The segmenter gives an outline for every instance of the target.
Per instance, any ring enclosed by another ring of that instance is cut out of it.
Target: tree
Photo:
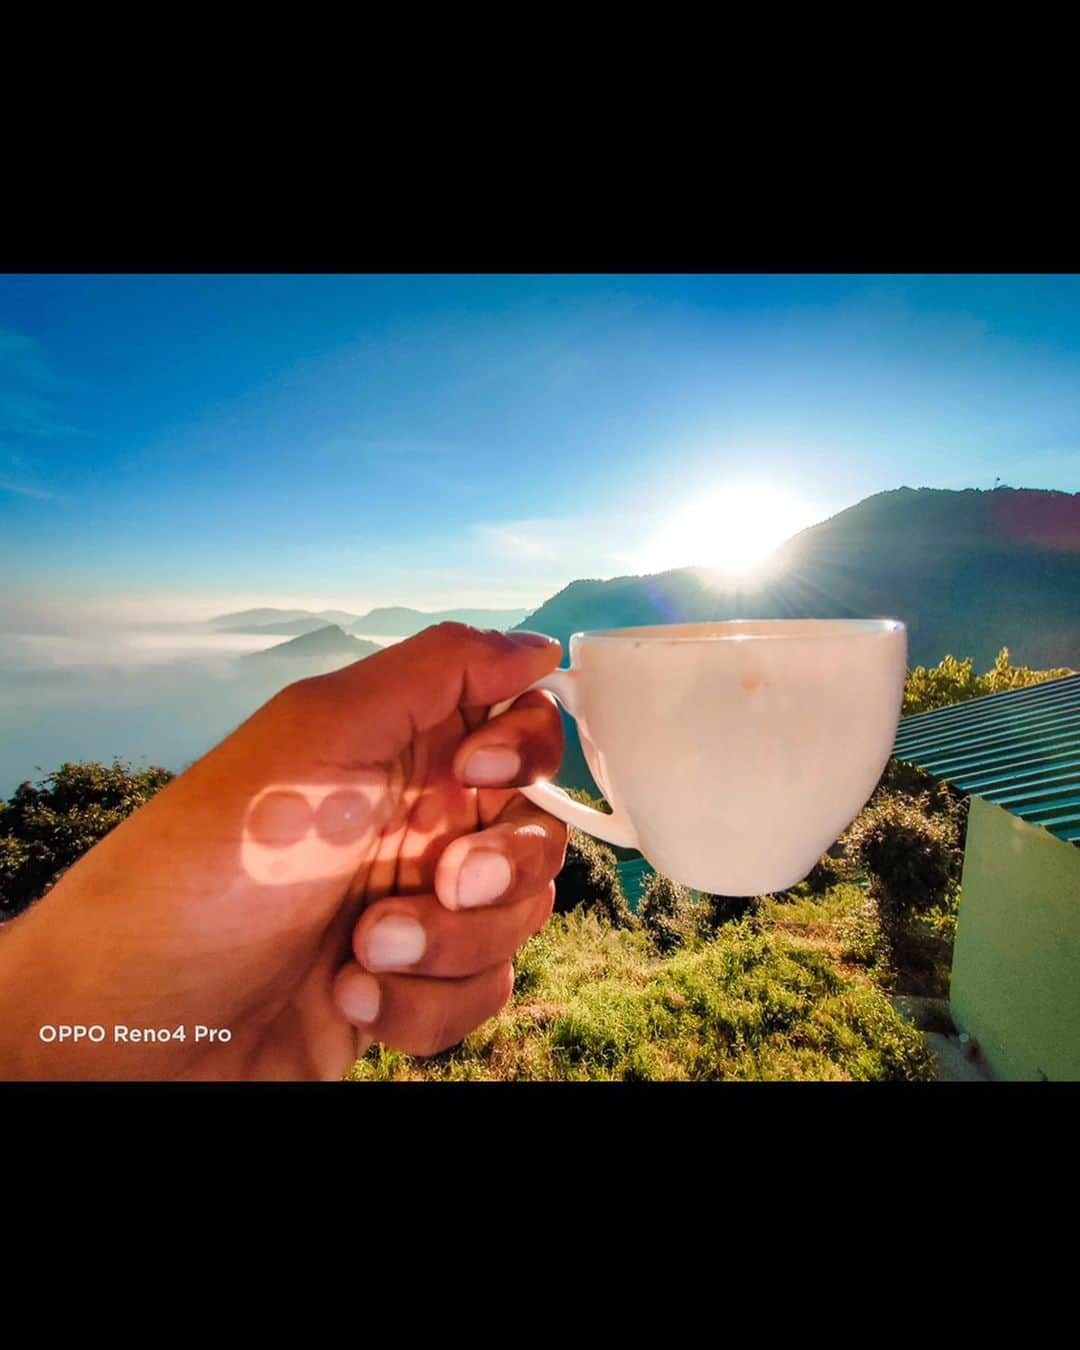
[[[992,670],[981,676],[975,673],[971,657],[959,662],[953,655],[946,655],[936,668],[916,667],[907,675],[902,711],[905,716],[934,710],[988,694],[1026,687],[1071,674],[1067,667],[1039,671],[1011,665],[1008,647],[1002,647]]]
[[[62,874],[112,829],[145,802],[174,776],[170,771],[155,767],[139,770],[117,760],[109,767],[96,762],[66,763],[35,785],[24,781],[5,805],[0,803],[0,919],[11,918],[46,893]]]
[[[638,907],[637,916],[659,953],[666,954],[683,945],[696,929],[697,911],[689,891],[663,874],[653,873],[646,882]]]
[[[638,924],[624,894],[618,872],[616,856],[610,848],[587,834],[572,827],[569,832],[565,865],[556,879],[555,912],[566,912],[580,906],[615,927],[632,928]]]
[[[961,662],[949,653],[935,668],[919,666],[910,672],[906,680],[902,714],[907,715],[928,711],[967,700],[979,695],[978,677],[974,671],[972,658],[968,658]]]
[[[1034,671],[1027,667],[1013,667],[1010,663],[1010,656],[1008,647],[1003,647],[997,657],[994,668],[983,677],[984,693],[995,693],[1026,687],[1053,679],[1062,678],[1073,672],[1065,668],[1059,668],[1042,671]]]
[[[849,853],[861,863],[870,879],[869,895],[877,902],[883,926],[892,938],[899,936],[914,917],[943,903],[960,879],[963,855],[960,832],[957,821],[950,812],[928,813],[926,797],[911,797],[901,793],[884,793],[862,811],[843,837]]]
[[[925,813],[929,815],[945,815],[951,817],[959,832],[959,844],[963,847],[969,798],[965,793],[943,780],[936,778],[920,766],[892,757],[888,762],[869,804],[874,805],[885,797],[900,795],[919,801]],[[838,843],[843,849],[843,840]]]

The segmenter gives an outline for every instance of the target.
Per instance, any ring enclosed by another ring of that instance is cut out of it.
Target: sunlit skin
[[[116,1078],[337,1079],[373,1041],[423,1056],[451,1046],[500,1010],[512,992],[512,956],[548,919],[565,850],[566,827],[526,801],[513,787],[556,772],[563,748],[558,712],[547,694],[525,694],[505,714],[487,721],[489,706],[518,694],[560,662],[560,644],[539,635],[486,633],[446,623],[337,672],[291,685],[92,849],[32,909],[0,930],[0,1078]],[[41,1025],[102,1024],[111,1035],[103,1044],[41,1043]],[[112,1044],[113,1026],[187,1028],[185,1042]],[[231,1030],[228,1044],[193,1042],[195,1024]]]

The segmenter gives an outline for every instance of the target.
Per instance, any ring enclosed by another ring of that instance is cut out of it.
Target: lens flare
[[[783,542],[816,520],[813,509],[774,489],[752,485],[731,485],[711,492],[685,505],[647,545],[642,561],[643,568],[654,572],[689,566],[703,567],[725,576],[744,577],[760,569]]]

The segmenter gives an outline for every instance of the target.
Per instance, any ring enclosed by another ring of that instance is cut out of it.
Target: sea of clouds
[[[208,623],[91,622],[79,617],[9,615],[0,622],[0,798],[8,798],[22,780],[36,780],[66,761],[123,759],[142,767],[154,763],[178,772],[215,745],[288,680],[312,672],[271,663],[269,667],[244,661],[244,656],[287,641],[279,635],[250,635],[218,632]]]

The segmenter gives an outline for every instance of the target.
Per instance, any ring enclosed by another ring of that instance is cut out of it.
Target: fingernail
[[[558,641],[546,634],[524,630],[513,630],[507,634],[512,640],[526,646],[541,647],[551,645]]]
[[[477,749],[467,760],[464,767],[464,775],[467,783],[476,786],[504,785],[512,782],[520,772],[521,764],[520,756],[513,749],[497,748]]]
[[[365,963],[371,970],[379,970],[411,966],[420,959],[426,948],[426,934],[422,925],[414,919],[399,915],[386,917],[375,924],[368,934],[364,945]]]
[[[491,850],[475,849],[469,852],[459,872],[457,890],[457,901],[460,908],[478,907],[489,903],[505,893],[510,884],[512,875],[510,863],[504,855]]]
[[[339,995],[339,1007],[350,1022],[363,1024],[374,1022],[378,1015],[381,999],[381,993],[378,981],[367,974],[356,974],[343,983]]]

